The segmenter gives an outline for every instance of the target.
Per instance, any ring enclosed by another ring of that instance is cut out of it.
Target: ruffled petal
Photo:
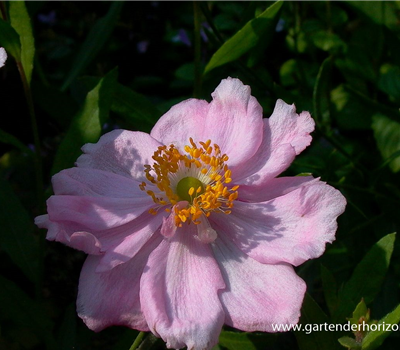
[[[47,208],[50,220],[54,222],[61,221],[67,221],[83,225],[88,228],[94,230],[102,230],[114,227],[120,226],[136,218],[153,205],[155,204],[150,197],[143,193],[141,196],[134,198],[119,198],[92,196],[76,196],[62,195],[51,196],[47,201]]]
[[[172,143],[182,149],[186,145],[190,145],[189,141],[189,137],[191,137],[196,141],[203,141],[204,123],[209,107],[209,105],[205,100],[190,99],[182,102],[174,106],[160,118],[153,128],[150,134],[153,138],[167,145]]]
[[[97,332],[109,326],[116,325],[120,325],[125,326],[143,331],[148,331],[147,323],[142,313],[139,295],[140,279],[148,257],[152,250],[159,244],[161,240],[160,236],[154,236],[140,251],[135,257],[125,264],[120,265],[107,272],[99,273],[95,272],[101,258],[97,256],[89,256],[86,260],[81,272],[77,303],[77,308],[78,314],[83,320],[89,328]]]
[[[296,113],[295,105],[289,105],[278,99],[273,113],[269,119],[265,119],[263,123],[263,137],[262,142],[256,154],[243,166],[233,172],[232,179],[239,184],[258,186],[264,184],[284,171],[290,166],[296,155],[303,151],[311,142],[311,138],[310,133],[314,130],[315,124],[313,120],[308,112]]]
[[[222,153],[226,153],[229,157],[228,163],[233,173],[235,167],[246,161],[255,154],[261,143],[263,135],[262,124],[262,108],[255,98],[251,94],[251,90],[249,86],[243,84],[240,80],[232,78],[223,79],[212,95],[213,99],[210,106],[205,122],[204,129],[205,138],[210,140],[220,146]]]
[[[280,144],[290,143],[296,151],[296,155],[300,154],[306,147],[310,145],[312,138],[309,134],[314,131],[315,123],[311,117],[310,113],[306,112],[296,113],[296,108],[294,104],[290,105],[279,99],[278,98],[273,113],[268,121],[271,132],[271,148],[273,148]]]
[[[144,164],[152,165],[154,161],[152,157],[154,153],[161,144],[149,135],[142,132],[135,132],[123,130],[114,130],[102,136],[96,144],[87,144],[82,147],[84,154],[77,159],[77,166],[83,168],[87,168],[103,170],[134,179],[141,182],[146,180],[144,172]]]
[[[272,178],[267,182],[265,184],[248,186],[249,185],[240,185],[239,194],[239,199],[248,202],[262,202],[270,200],[284,195],[295,190],[300,187],[310,183],[319,181],[320,180],[311,176],[294,176],[292,177],[284,177]]]
[[[52,184],[55,195],[95,196],[101,196],[117,198],[133,198],[144,197],[144,192],[139,189],[139,182],[111,172],[95,169],[73,167],[73,168],[63,170],[52,177]]]
[[[286,262],[297,266],[307,260],[319,257],[324,252],[326,243],[330,243],[334,240],[337,227],[336,219],[344,210],[347,201],[340,192],[332,187],[319,181],[307,184],[283,196],[261,203],[247,203],[236,201],[228,220],[217,215],[213,216],[212,220],[222,228],[243,252],[260,262],[273,264],[282,262]]]
[[[151,331],[162,338],[167,343],[167,347],[176,349],[187,346],[189,350],[198,350],[209,349],[218,342],[218,338],[224,321],[224,314],[218,296],[218,291],[225,287],[218,266],[213,257],[210,245],[202,243],[194,237],[196,233],[195,224],[178,229],[170,240],[164,240],[154,251],[150,256],[141,280],[140,297],[143,311]]]
[[[123,263],[128,261],[137,254],[151,237],[155,234],[160,234],[159,229],[167,213],[162,212],[155,216],[151,214],[147,213],[142,214],[139,218],[122,227],[97,233],[102,244],[104,255],[100,261],[97,268],[96,272],[102,272],[110,270]]]
[[[306,288],[304,281],[298,277],[291,266],[285,264],[271,265],[259,263],[240,251],[237,247],[222,231],[217,228],[219,235],[213,247],[214,253],[228,288],[220,293],[220,298],[226,314],[225,323],[231,326],[244,331],[250,331],[277,332],[273,329],[272,324],[296,324],[299,319],[302,302]]]
[[[100,255],[102,248],[101,243],[92,233],[85,231],[82,226],[67,222],[52,222],[47,214],[46,215],[42,215],[35,218],[35,224],[40,228],[47,229],[48,231],[46,239],[59,241],[75,249],[80,250],[88,254],[96,255]]]

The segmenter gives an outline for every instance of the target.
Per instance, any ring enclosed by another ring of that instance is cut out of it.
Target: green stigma
[[[204,191],[204,186],[202,182],[198,179],[193,177],[185,177],[180,180],[177,185],[176,190],[177,194],[181,200],[184,200],[190,202],[188,203],[192,203],[194,198],[203,193]]]

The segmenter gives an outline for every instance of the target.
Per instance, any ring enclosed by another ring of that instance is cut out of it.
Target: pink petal
[[[101,243],[91,232],[83,231],[84,227],[72,223],[64,222],[51,222],[48,215],[43,215],[35,218],[35,224],[40,228],[44,228],[48,230],[46,238],[49,240],[55,240],[63,243],[75,249],[80,250],[88,254],[97,255],[101,254]]]
[[[306,287],[304,281],[296,275],[292,267],[285,264],[274,265],[262,264],[244,254],[236,246],[221,230],[217,229],[219,235],[213,247],[215,255],[227,285],[227,289],[221,292],[220,297],[226,314],[225,323],[243,331],[253,331],[276,332],[272,327],[273,324],[297,324],[300,314],[300,310]]]
[[[297,266],[307,260],[318,257],[324,252],[326,243],[334,240],[337,227],[336,219],[344,210],[346,203],[345,199],[339,191],[319,181],[307,184],[287,194],[272,200],[260,203],[247,203],[236,201],[229,219],[222,218],[215,214],[212,220],[220,226],[238,246],[241,250],[253,258],[263,263],[274,263],[286,262]]]
[[[295,105],[289,105],[278,99],[273,113],[270,118],[264,120],[263,131],[263,140],[256,154],[243,166],[235,170],[232,175],[234,182],[241,184],[259,186],[264,184],[281,173],[288,168],[296,156],[310,144],[312,138],[310,134],[314,129],[315,123],[308,112],[302,112],[300,115],[296,114]]]
[[[238,79],[229,78],[223,80],[212,94],[213,100],[210,104],[210,107],[204,127],[206,139],[211,139],[212,143],[216,143],[220,146],[222,153],[226,153],[229,157],[228,163],[233,172],[235,167],[246,161],[255,154],[261,143],[263,135],[262,124],[262,109],[258,102],[251,94],[251,90],[249,86],[245,85]]]
[[[77,308],[78,314],[83,320],[89,328],[97,332],[109,326],[116,325],[120,325],[129,327],[143,331],[148,331],[148,327],[142,312],[139,295],[140,279],[149,254],[160,242],[161,238],[158,236],[147,243],[135,257],[125,264],[120,265],[107,272],[97,273],[96,270],[101,257],[93,256],[88,257],[82,269],[79,284],[79,289],[77,303]]]
[[[270,200],[284,195],[310,182],[316,182],[320,180],[315,178],[311,176],[294,176],[292,177],[285,177],[271,178],[266,184],[247,186],[249,185],[240,185],[239,192],[239,199],[248,202],[261,202]]]
[[[174,144],[181,148],[186,145],[190,145],[189,138],[191,137],[196,141],[204,141],[203,133],[204,127],[204,123],[209,107],[208,103],[205,100],[189,99],[175,105],[166,113],[161,117],[152,130],[150,134],[153,138],[167,145]]]
[[[155,216],[146,212],[132,222],[116,229],[107,230],[96,234],[103,245],[104,255],[100,261],[97,268],[96,272],[102,272],[110,270],[123,263],[127,262],[139,252],[146,243],[154,234],[159,235],[159,229],[167,213],[162,212]]]
[[[110,172],[134,179],[141,182],[146,180],[144,173],[144,164],[152,165],[154,162],[152,158],[153,154],[161,144],[146,133],[140,132],[135,132],[123,130],[114,130],[102,136],[96,144],[87,144],[82,147],[84,154],[77,159],[77,166],[83,168],[93,168]]]
[[[139,182],[111,172],[95,169],[81,168],[75,167],[69,169],[63,170],[52,177],[52,182],[54,193],[58,195],[95,196],[102,196],[120,198],[144,197],[144,192],[139,189]]]
[[[294,104],[290,105],[279,99],[276,103],[273,113],[268,120],[271,132],[271,149],[275,148],[277,145],[287,143],[291,144],[294,148],[297,155],[303,151],[306,147],[310,145],[312,138],[309,134],[314,131],[315,123],[308,112],[302,112],[299,114],[296,113],[296,109]]]
[[[144,193],[140,197],[132,198],[118,198],[91,196],[79,196],[59,195],[50,197],[47,202],[47,207],[50,220],[54,222],[59,221],[68,221],[82,225],[93,230],[103,230],[109,228],[120,226],[134,219],[155,204],[149,196]]]
[[[197,236],[199,240],[203,243],[207,244],[211,243],[215,241],[217,237],[217,233],[211,226],[208,219],[204,214],[200,219],[200,224],[197,225]]]
[[[194,237],[196,233],[195,225],[178,228],[174,236],[169,240],[164,240],[151,254],[141,280],[140,297],[143,311],[151,331],[162,338],[167,342],[167,347],[176,349],[186,346],[190,349],[209,349],[218,342],[218,337],[224,321],[224,314],[218,296],[218,290],[225,288],[218,266],[213,257],[210,246],[202,243]]]

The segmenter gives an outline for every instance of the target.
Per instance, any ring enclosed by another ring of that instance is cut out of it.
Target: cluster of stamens
[[[199,142],[199,146],[190,138],[190,144],[184,147],[186,154],[181,154],[174,145],[158,147],[153,156],[154,165],[145,165],[145,175],[148,182],[156,186],[158,191],[146,190],[146,181],[140,184],[141,189],[151,196],[157,207],[148,211],[155,215],[159,209],[166,205],[165,211],[170,212],[173,205],[175,225],[180,228],[184,222],[200,224],[202,215],[210,216],[211,212],[218,212],[229,214],[234,202],[238,196],[238,185],[229,188],[225,185],[231,182],[231,171],[225,163],[229,158],[226,154],[222,154],[218,144],[211,145],[211,140],[204,142]],[[185,200],[188,205],[175,205]]]

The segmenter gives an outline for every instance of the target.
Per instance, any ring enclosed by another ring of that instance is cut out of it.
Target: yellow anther
[[[195,158],[199,158],[201,154],[201,150],[197,148],[195,149],[194,149],[193,153],[193,157]]]
[[[164,210],[174,216],[175,225],[180,228],[185,223],[201,224],[202,217],[209,217],[212,212],[230,214],[230,210],[233,206],[233,201],[237,199],[239,186],[235,186],[230,189],[225,185],[231,182],[232,173],[225,162],[229,159],[227,155],[221,153],[220,147],[216,144],[211,145],[211,140],[196,143],[189,137],[189,144],[184,147],[184,153],[182,153],[173,145],[158,147],[152,157],[154,165],[144,165],[144,171],[147,182],[139,183],[139,188],[151,196],[157,206],[148,211],[155,216],[162,205]],[[156,190],[145,190],[148,183],[154,183]],[[183,200],[189,204],[182,206]],[[174,205],[174,211],[171,210]]]

